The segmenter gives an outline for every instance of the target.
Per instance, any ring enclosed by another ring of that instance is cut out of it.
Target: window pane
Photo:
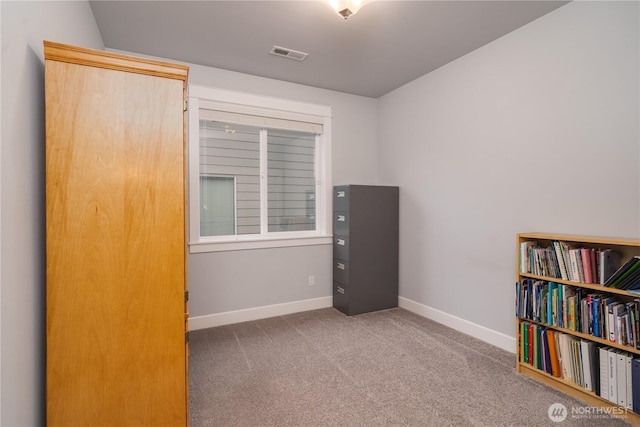
[[[268,231],[273,232],[286,231],[315,230],[316,226],[315,161],[315,135],[296,131],[273,130],[269,129],[268,134],[267,150],[268,154]]]
[[[212,236],[231,235],[235,234],[235,185],[234,178],[230,177],[200,176],[200,230],[201,236]]]
[[[224,234],[206,234],[201,217],[201,235],[260,234],[260,226],[259,137],[259,128],[205,120],[200,120],[200,156],[201,196],[203,192],[203,177],[224,177],[235,179],[235,218],[234,230],[226,226]],[[207,205],[212,211],[213,220],[228,224],[228,212],[229,198],[222,201],[218,200],[213,206]],[[201,214],[203,209],[201,202]]]

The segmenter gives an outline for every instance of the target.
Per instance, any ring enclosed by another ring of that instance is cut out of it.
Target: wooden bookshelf
[[[553,241],[564,242],[580,247],[591,249],[613,249],[621,254],[620,265],[635,256],[640,256],[640,239],[616,238],[539,233],[519,233],[516,237],[516,283],[525,280],[552,282],[558,284],[568,285],[576,289],[583,289],[587,293],[595,293],[612,297],[621,302],[632,302],[640,299],[640,294],[610,287],[595,283],[585,283],[521,271],[521,244],[525,242],[536,242],[539,247],[553,247]],[[560,390],[567,394],[582,400],[588,405],[606,408],[616,407],[624,415],[616,415],[636,425],[640,425],[640,414],[634,412],[599,396],[599,392],[592,392],[571,380],[566,378],[554,376],[541,369],[535,367],[523,360],[521,328],[521,323],[535,324],[557,332],[568,334],[576,338],[593,342],[600,347],[607,347],[622,350],[640,359],[640,345],[633,346],[615,342],[599,337],[562,326],[554,325],[525,317],[516,316],[516,368],[517,372]]]

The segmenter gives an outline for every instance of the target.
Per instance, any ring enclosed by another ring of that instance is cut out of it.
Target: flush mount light
[[[328,0],[328,2],[333,9],[341,16],[346,20],[350,16],[356,14],[361,7],[373,0]]]

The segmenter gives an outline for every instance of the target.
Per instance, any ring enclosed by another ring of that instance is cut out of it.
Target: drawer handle
[[[344,215],[338,215],[337,217],[337,221],[342,222],[344,222],[346,219]]]
[[[344,198],[345,196],[345,192],[343,191],[338,191],[336,195],[336,197],[340,198]]]
[[[344,294],[345,293],[344,288],[337,286],[337,292],[341,294]]]
[[[345,240],[343,239],[337,239],[336,243],[341,246],[344,246],[345,244]]]
[[[341,270],[345,270],[345,264],[341,263],[337,263],[337,268]]]

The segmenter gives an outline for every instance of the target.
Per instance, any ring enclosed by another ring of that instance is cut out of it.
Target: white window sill
[[[215,252],[241,250],[263,249],[274,248],[290,247],[332,244],[333,240],[332,235],[326,236],[315,236],[276,238],[268,238],[240,239],[232,241],[216,242],[189,242],[189,252],[194,253]]]

